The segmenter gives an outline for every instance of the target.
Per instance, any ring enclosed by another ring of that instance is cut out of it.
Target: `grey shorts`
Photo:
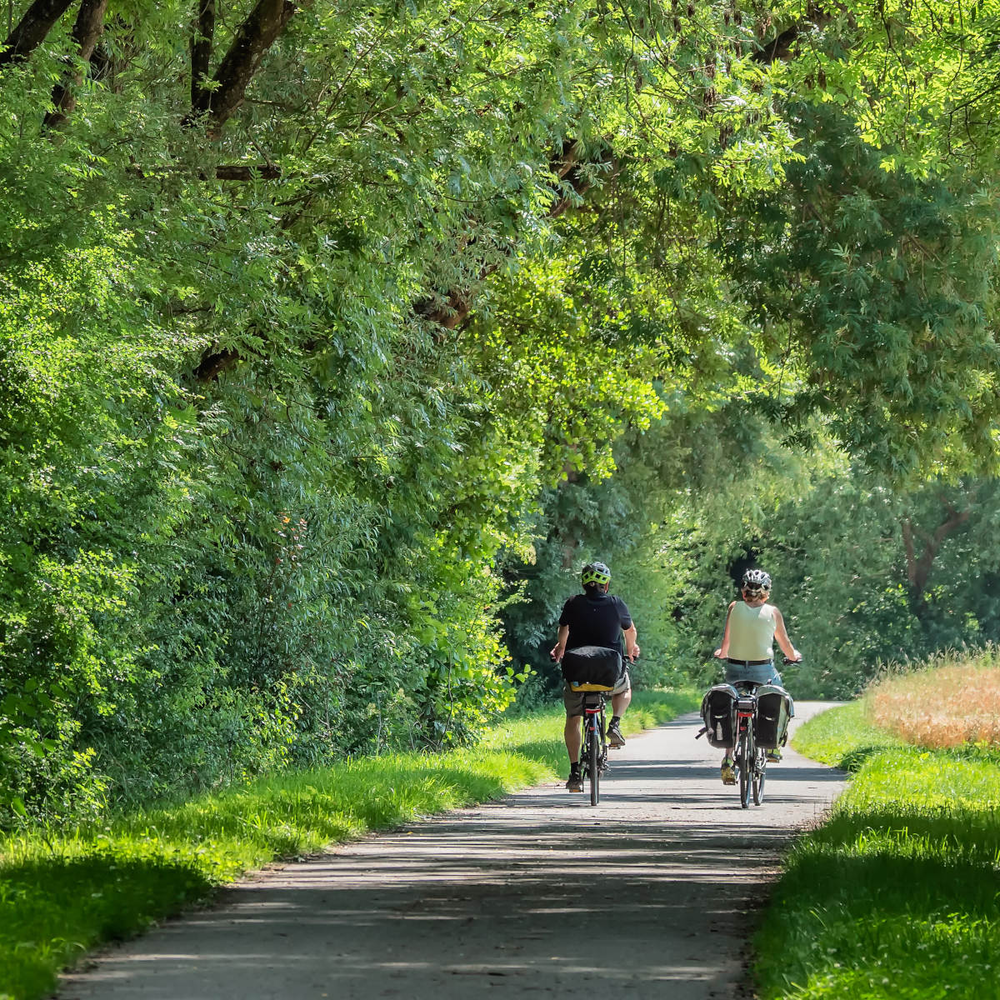
[[[583,716],[584,712],[584,701],[585,693],[572,690],[567,682],[563,692],[565,709],[567,717]],[[614,689],[605,693],[611,696],[623,694],[629,691],[631,686],[629,670],[626,666],[623,676]]]

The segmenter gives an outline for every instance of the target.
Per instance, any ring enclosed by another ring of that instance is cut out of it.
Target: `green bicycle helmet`
[[[602,587],[610,582],[611,576],[611,572],[608,566],[600,562],[586,564],[582,571],[581,578],[581,582],[584,587],[594,584]]]

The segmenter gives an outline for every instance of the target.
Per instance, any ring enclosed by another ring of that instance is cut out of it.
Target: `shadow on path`
[[[317,997],[361,1000],[397,996],[427,1000],[457,1000],[485,990],[495,995],[563,997],[590,988],[628,998],[687,1000],[741,996],[741,954],[752,924],[747,914],[758,904],[795,827],[819,815],[838,790],[839,775],[788,753],[761,809],[740,810],[737,793],[718,782],[718,751],[694,743],[691,717],[634,740],[615,758],[598,807],[556,785],[538,787],[496,802],[367,839],[326,855],[267,873],[224,893],[217,908],[166,925],[148,937],[111,953],[88,973],[67,977],[63,1000],[210,1000]]]

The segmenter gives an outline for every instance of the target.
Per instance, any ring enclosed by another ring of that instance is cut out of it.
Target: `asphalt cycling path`
[[[763,806],[740,809],[737,789],[721,785],[718,770],[721,753],[694,738],[701,721],[690,715],[630,740],[613,757],[599,806],[553,782],[480,807],[461,810],[333,849],[327,854],[258,874],[223,892],[214,907],[168,922],[144,937],[100,955],[88,970],[65,977],[59,1000],[374,1000],[385,997],[444,1000],[481,996],[518,998],[588,996],[632,1000],[697,1000],[748,997],[747,943],[764,896],[796,831],[817,822],[841,788],[843,775],[786,750],[783,763],[769,768]],[[793,727],[826,705],[801,703]]]

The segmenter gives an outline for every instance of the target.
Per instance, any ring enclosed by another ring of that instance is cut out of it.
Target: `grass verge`
[[[801,727],[794,744],[804,754],[854,771],[853,781],[837,803],[829,822],[801,839],[791,853],[756,940],[756,969],[761,1000],[889,1000],[936,1000],[950,997],[1000,999],[1000,897],[996,875],[1000,858],[1000,773],[995,752],[975,750],[934,751],[910,746],[866,723],[863,706],[859,702],[820,716]]]
[[[441,755],[407,754],[351,761],[333,768],[278,776],[241,788],[68,829],[31,830],[0,839],[0,1000],[36,1000],[52,991],[59,972],[102,943],[130,938],[150,925],[210,897],[216,887],[275,860],[292,858],[431,814],[491,799],[514,789],[561,777],[565,768],[562,710],[555,709],[499,725],[480,747]],[[622,727],[631,734],[698,708],[701,696],[695,693],[637,692]]]

